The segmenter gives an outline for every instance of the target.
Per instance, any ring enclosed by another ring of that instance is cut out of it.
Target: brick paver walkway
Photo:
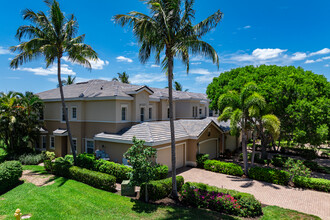
[[[178,170],[178,174],[184,177],[185,182],[199,182],[223,188],[231,189],[252,194],[262,203],[266,205],[274,205],[285,208],[295,210],[301,212],[318,216],[323,219],[330,220],[330,193],[299,189],[295,188],[277,185],[259,181],[221,174],[196,168],[183,168]]]

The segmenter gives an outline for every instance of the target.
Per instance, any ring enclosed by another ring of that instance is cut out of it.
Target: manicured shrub
[[[75,166],[73,166],[69,168],[69,170],[70,178],[97,188],[112,192],[115,191],[116,185],[115,186],[116,180],[114,176],[107,174],[90,170],[82,168]]]
[[[45,160],[50,160],[51,161],[55,159],[55,153],[53,152],[47,151],[43,151],[45,152],[42,152],[44,159]]]
[[[318,190],[316,191],[330,192],[330,180],[318,178],[311,178],[299,176],[295,176],[297,177],[294,177],[293,181],[296,187],[300,187],[309,189]]]
[[[6,150],[0,147],[0,163],[1,163],[5,161],[7,157],[7,153]]]
[[[168,172],[168,167],[165,165],[156,165],[155,168],[155,180],[159,180],[167,178]]]
[[[15,186],[19,183],[19,179],[22,175],[23,170],[22,167],[21,163],[18,161],[7,161],[0,164],[0,194],[4,193],[5,192],[11,188]]]
[[[227,174],[229,175],[242,176],[244,172],[243,171],[242,167],[236,164],[232,163],[225,162],[214,160],[208,160],[204,163],[204,167],[207,171],[208,170],[215,172]]]
[[[44,166],[45,170],[50,171],[52,172],[53,168],[53,164],[51,160],[44,160]]]
[[[55,175],[64,177],[69,178],[70,178],[69,169],[72,165],[72,163],[71,162],[66,160],[62,157],[58,157],[60,158],[56,158],[54,163],[52,163],[52,171]]]
[[[307,160],[312,160],[317,158],[317,155],[316,150],[312,149],[301,149],[301,154],[299,155]]]
[[[271,161],[271,164],[277,167],[283,167],[286,162],[288,159],[288,157],[280,155],[281,154],[276,154],[278,155],[274,155]]]
[[[127,166],[112,162],[103,160],[102,159],[96,161],[97,165],[96,166],[96,170],[100,172],[112,175],[116,177],[116,179],[117,183],[121,183],[123,180],[127,180],[129,179],[128,175],[130,171],[131,173],[132,168]]]
[[[209,154],[197,154],[196,157],[197,168],[204,168],[204,165],[205,161],[209,159]]]
[[[24,165],[37,165],[42,162],[43,162],[44,158],[44,156],[41,152],[40,154],[26,154],[22,155],[17,159]]]
[[[307,167],[314,171],[319,171],[319,167],[318,163],[313,161],[308,160],[304,160],[306,161],[303,161],[303,164]]]
[[[289,181],[290,177],[289,173],[285,171],[275,169],[258,167],[254,167],[249,170],[249,177],[253,179],[263,181],[281,185],[287,185]]]
[[[77,166],[88,169],[93,170],[95,170],[95,162],[96,160],[94,155],[92,154],[82,153],[84,154],[79,154],[77,157]]]
[[[148,196],[150,200],[155,201],[162,199],[170,195],[172,191],[172,178],[168,178],[166,179],[151,181],[149,182],[147,186],[148,192]],[[180,191],[184,183],[184,180],[182,176],[178,176],[176,177],[177,183],[177,190]],[[145,198],[145,184],[142,184],[140,188],[140,197],[141,199]]]
[[[216,187],[201,183],[194,183],[188,182],[183,185],[181,192],[181,198],[182,202],[188,205],[195,207],[199,207],[206,208],[223,213],[224,213],[246,217],[254,217],[262,215],[262,210],[261,203],[252,195],[247,193],[243,193],[233,190],[222,189]]]

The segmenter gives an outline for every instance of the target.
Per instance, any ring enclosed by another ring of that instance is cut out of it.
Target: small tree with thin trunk
[[[147,186],[150,181],[154,179],[155,175],[155,171],[152,159],[156,157],[156,149],[155,149],[151,147],[144,146],[145,141],[136,139],[136,137],[133,137],[133,146],[128,149],[128,150],[124,155],[125,158],[128,159],[133,168],[129,175],[130,175],[130,183],[133,185],[140,185],[144,183],[145,183],[145,201],[148,202],[148,195]]]
[[[47,68],[57,62],[57,75],[61,99],[68,135],[75,164],[76,162],[76,152],[73,143],[64,96],[61,75],[61,59],[66,55],[69,61],[83,65],[91,70],[91,65],[89,60],[97,60],[98,58],[97,54],[90,46],[83,43],[84,41],[85,35],[77,36],[78,28],[78,22],[73,14],[66,18],[64,14],[61,10],[59,4],[56,0],[45,0],[45,2],[50,9],[48,15],[41,11],[37,12],[37,13],[29,9],[23,10],[23,19],[31,22],[31,25],[23,25],[18,28],[16,36],[21,44],[11,47],[11,52],[20,52],[11,62],[9,67],[16,69],[21,65],[34,60],[43,56],[45,60]],[[30,39],[27,41],[22,41],[25,39]]]

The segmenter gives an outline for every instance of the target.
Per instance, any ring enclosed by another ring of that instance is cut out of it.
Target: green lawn
[[[97,189],[76,181],[63,178],[56,178],[54,184],[48,186],[38,187],[30,183],[25,183],[0,196],[0,220],[5,219],[13,219],[13,215],[16,209],[20,208],[23,214],[31,214],[33,219],[45,219],[49,220],[54,219],[240,219],[230,216],[222,215],[218,213],[204,210],[174,207],[165,207],[148,204],[115,194]],[[264,215],[261,219],[265,220],[272,219],[320,219],[311,216],[274,206],[263,207]],[[45,173],[43,167],[37,166],[24,166],[24,169],[28,169],[36,172]]]

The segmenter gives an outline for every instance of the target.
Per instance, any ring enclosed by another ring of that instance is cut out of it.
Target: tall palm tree
[[[48,17],[43,11],[36,12],[29,9],[23,10],[23,19],[31,22],[31,25],[24,25],[18,28],[16,36],[21,44],[11,47],[11,51],[14,52],[18,51],[19,53],[10,63],[11,68],[15,69],[19,66],[43,56],[45,57],[46,67],[48,67],[57,61],[57,74],[63,110],[67,128],[70,143],[73,154],[74,160],[76,163],[76,155],[73,143],[64,96],[61,77],[61,59],[65,54],[71,62],[77,63],[85,66],[86,68],[91,69],[91,65],[89,60],[97,60],[98,58],[97,54],[90,46],[83,43],[85,35],[77,36],[78,28],[78,23],[74,15],[67,17],[64,14],[61,10],[59,4],[56,0],[45,0],[45,2],[50,9]],[[21,41],[25,38],[29,38],[29,41]]]
[[[181,83],[180,83],[176,81],[174,81],[174,87],[176,91],[183,91],[183,87],[182,87]],[[186,92],[190,89],[186,89],[184,91]]]
[[[135,36],[141,46],[139,52],[139,58],[142,63],[146,63],[149,59],[152,53],[155,53],[155,63],[160,64],[161,57],[165,52],[165,57],[161,62],[163,70],[167,75],[168,79],[169,108],[171,139],[172,191],[172,196],[177,199],[176,171],[175,140],[173,112],[173,89],[172,87],[174,63],[174,58],[181,59],[186,66],[187,74],[189,71],[189,56],[199,54],[211,59],[219,68],[219,58],[217,53],[211,45],[201,40],[204,35],[217,26],[222,17],[222,13],[219,10],[201,22],[195,25],[191,24],[195,13],[193,9],[194,0],[144,0],[150,11],[150,16],[139,12],[133,11],[125,15],[123,14],[115,15],[114,20],[123,27],[127,25],[132,28]]]
[[[123,83],[129,84],[130,83],[129,80],[129,76],[130,75],[126,74],[126,72],[122,72],[124,73],[117,73],[118,75],[119,80]]]
[[[259,130],[263,126],[266,130],[274,135],[278,135],[279,131],[279,121],[275,115],[269,114],[261,115],[266,106],[266,102],[264,98],[258,93],[258,89],[256,84],[252,82],[245,84],[239,95],[236,91],[231,91],[220,96],[218,102],[219,110],[223,113],[219,116],[218,120],[226,120],[230,119],[231,134],[237,136],[241,134],[242,136],[242,147],[244,167],[244,171],[247,176],[248,172],[247,145],[247,135],[248,131],[254,131],[258,128]],[[254,158],[255,147],[253,145],[253,156]],[[253,134],[254,138],[254,144],[255,142],[255,134]]]
[[[66,80],[62,80],[62,85],[70,85],[75,83],[76,76],[73,77],[72,75],[68,75],[67,79]],[[58,89],[59,88],[59,84],[57,84]]]

